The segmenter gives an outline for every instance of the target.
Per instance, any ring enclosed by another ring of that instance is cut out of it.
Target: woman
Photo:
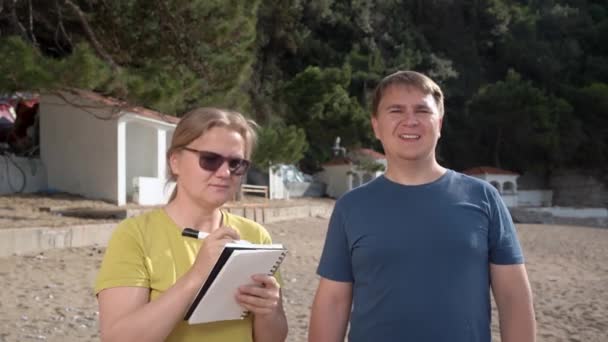
[[[189,325],[183,319],[187,309],[218,258],[225,244],[234,240],[243,239],[255,243],[272,243],[268,232],[257,223],[221,210],[221,206],[233,196],[250,164],[249,160],[255,141],[254,123],[247,120],[239,113],[211,108],[202,108],[187,113],[176,127],[167,156],[170,175],[177,185],[166,207],[121,222],[112,235],[95,286],[99,306],[101,338],[106,341],[284,341],[287,334],[287,324],[283,308],[279,285],[274,277],[263,275],[253,276],[254,285],[241,287],[235,295],[237,302],[251,313],[246,319],[194,325]],[[181,237],[181,231],[187,226],[211,234],[203,240]]]

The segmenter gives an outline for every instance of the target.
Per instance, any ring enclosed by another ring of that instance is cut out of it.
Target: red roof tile
[[[86,99],[94,101],[101,104],[119,109],[117,112],[109,117],[110,118],[114,115],[117,117],[123,112],[131,113],[136,115],[170,123],[176,124],[181,120],[177,117],[162,113],[149,109],[137,106],[130,105],[125,101],[110,97],[105,96],[91,91],[80,89],[70,89],[62,91]]]
[[[353,163],[353,161],[359,160],[361,156],[368,157],[375,160],[385,159],[384,155],[371,149],[365,148],[361,148],[350,151],[347,157],[335,157],[329,161],[321,165],[325,166],[348,165]],[[356,157],[359,156],[359,158]]]
[[[353,150],[353,153],[357,154],[361,154],[376,160],[379,159],[386,159],[385,155],[374,150],[367,148],[361,148]]]
[[[481,167],[476,167],[472,168],[462,171],[462,173],[469,175],[491,174],[502,175],[519,175],[518,173],[511,171],[497,168],[488,166],[479,166]]]
[[[335,157],[327,162],[322,164],[322,166],[329,166],[348,165],[352,163],[353,162],[349,159],[344,157]]]

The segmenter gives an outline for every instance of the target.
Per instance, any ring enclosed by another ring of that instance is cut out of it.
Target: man
[[[384,78],[376,89],[373,102],[372,125],[375,135],[382,143],[388,161],[386,174],[346,194],[338,200],[331,218],[318,272],[321,277],[312,308],[309,336],[310,342],[343,341],[350,318],[349,341],[486,342],[491,340],[490,322],[491,318],[489,284],[494,294],[498,308],[502,342],[522,342],[535,341],[535,323],[531,293],[521,250],[511,218],[498,192],[487,183],[442,167],[436,160],[435,151],[441,130],[444,110],[442,92],[438,85],[425,75],[411,71],[401,71]]]

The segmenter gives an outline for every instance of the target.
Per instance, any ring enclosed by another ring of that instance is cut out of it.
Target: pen
[[[184,236],[199,239],[201,240],[206,238],[209,234],[209,233],[201,231],[196,230],[191,228],[185,228],[182,232],[182,236]],[[235,243],[244,244],[252,244],[248,241],[244,240],[236,240]]]

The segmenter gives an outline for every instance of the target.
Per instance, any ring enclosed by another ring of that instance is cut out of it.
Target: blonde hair
[[[177,177],[173,172],[171,168],[170,161],[171,156],[182,149],[214,127],[224,127],[233,130],[241,135],[245,142],[245,158],[250,159],[257,140],[256,128],[258,127],[255,122],[244,117],[241,113],[224,109],[207,107],[195,109],[185,114],[179,122],[173,134],[170,146],[166,153],[168,178],[168,182],[176,181]],[[176,197],[177,191],[177,186],[173,191],[169,201],[170,202]]]
[[[429,77],[421,73],[413,71],[398,71],[381,79],[374,92],[372,106],[372,114],[375,118],[378,112],[380,102],[382,99],[385,90],[390,86],[395,85],[410,86],[415,88],[426,94],[431,94],[433,97],[438,108],[440,117],[444,115],[444,96],[440,87]]]

